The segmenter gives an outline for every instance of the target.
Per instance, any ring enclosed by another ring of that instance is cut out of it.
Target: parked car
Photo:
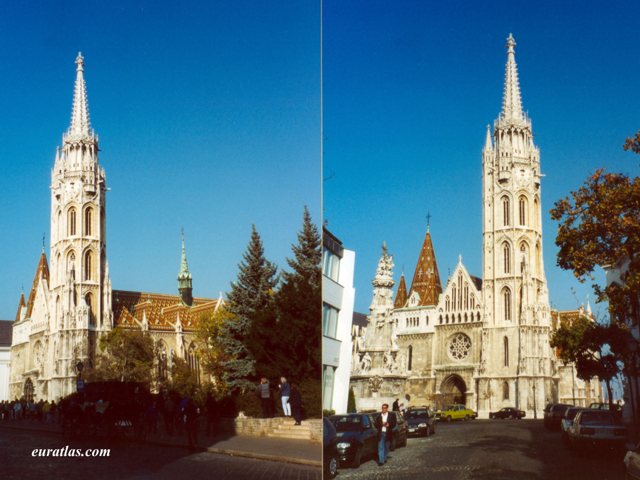
[[[567,445],[569,441],[568,438],[568,430],[573,424],[574,419],[578,412],[580,412],[584,408],[576,407],[571,407],[566,409],[565,413],[561,420],[561,438]]]
[[[573,407],[573,405],[567,404],[558,403],[554,404],[551,403],[546,405],[544,412],[544,426],[549,429],[554,430],[558,430],[560,427],[561,418],[563,417],[565,413],[567,408]]]
[[[591,409],[610,410],[611,408],[610,404],[608,403],[591,403],[589,407]],[[622,410],[622,406],[618,404],[613,404],[613,410],[617,412],[621,412]]]
[[[408,425],[406,420],[401,412],[397,411],[392,412],[396,417],[396,427],[394,427],[390,450],[394,451],[396,447],[403,447],[407,445],[408,429]],[[380,414],[379,412],[373,412],[373,419],[375,420]]]
[[[336,477],[337,473],[339,460],[338,455],[337,444],[338,440],[337,433],[334,426],[327,417],[323,417],[323,471],[324,469],[323,477],[332,479]]]
[[[354,468],[358,468],[364,459],[374,457],[377,453],[377,429],[375,428],[373,415],[364,413],[355,413],[344,415],[334,415],[330,417],[331,422],[336,430],[338,439],[337,444],[338,457],[341,465],[349,465]]]
[[[474,411],[461,404],[454,404],[448,406],[444,409],[436,412],[436,416],[439,420],[443,420],[449,422],[453,420],[466,420],[475,419],[477,415]]]
[[[636,445],[634,446],[630,446],[630,448],[627,452],[624,458],[624,462],[626,470],[626,480],[640,480],[640,445]]]
[[[408,435],[425,436],[429,436],[435,434],[435,416],[431,410],[425,407],[412,407],[407,410],[404,416],[408,425]]]
[[[580,450],[592,447],[595,447],[600,450],[607,449],[612,449],[618,451],[622,451],[627,440],[628,430],[621,422],[618,415],[611,411],[604,410],[584,409],[577,413],[574,419],[573,424],[568,430],[569,445],[576,450]]]
[[[526,414],[524,411],[520,410],[510,407],[505,407],[496,412],[492,412],[488,415],[490,419],[520,419],[524,418]]]

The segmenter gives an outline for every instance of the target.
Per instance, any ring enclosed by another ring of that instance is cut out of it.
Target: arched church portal
[[[458,374],[453,374],[446,377],[443,381],[440,388],[440,402],[443,407],[452,404],[461,404],[466,405],[466,396],[467,388],[463,379]]]
[[[32,380],[29,378],[27,378],[24,385],[23,395],[25,400],[28,402],[34,400],[34,386]]]

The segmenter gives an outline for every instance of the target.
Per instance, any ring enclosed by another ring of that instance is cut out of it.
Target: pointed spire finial
[[[84,58],[79,51],[75,61],[77,66],[76,71],[76,77],[72,110],[71,122],[67,134],[72,140],[87,139],[92,136],[87,97],[86,86],[84,78]]]
[[[45,253],[45,237],[46,233],[44,232],[43,231],[42,244],[42,253]]]
[[[427,232],[431,231],[430,230],[430,221],[432,216],[431,215],[429,210],[426,217],[427,221]]]
[[[485,143],[485,150],[491,150],[493,146],[492,144],[491,133],[491,129],[489,124],[487,124],[486,138]]]
[[[504,87],[502,111],[500,117],[505,119],[524,120],[517,68],[515,60],[515,47],[516,43],[512,34],[510,34],[506,42],[507,52],[507,60],[505,76],[505,83]]]

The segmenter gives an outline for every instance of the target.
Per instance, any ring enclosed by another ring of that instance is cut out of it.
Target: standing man
[[[283,412],[283,416],[291,416],[291,408],[289,403],[289,399],[291,392],[291,387],[286,378],[281,376],[280,381],[281,382],[279,386],[281,398]]]
[[[388,454],[393,434],[393,430],[397,424],[396,413],[388,411],[388,404],[382,404],[382,411],[380,415],[375,418],[375,425],[378,431],[378,465],[383,466],[387,461]]]
[[[290,397],[288,400],[290,405],[291,411],[295,420],[295,425],[301,425],[302,415],[302,399],[301,394],[296,384],[292,382],[291,387]]]
[[[260,398],[261,402],[262,412],[263,418],[271,418],[271,398],[270,385],[266,377],[262,377],[259,385],[258,386],[258,394]]]

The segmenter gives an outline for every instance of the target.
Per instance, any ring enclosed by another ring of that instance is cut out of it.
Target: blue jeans
[[[385,434],[382,434],[378,442],[378,459],[379,463],[385,463],[387,460],[390,444],[389,440],[387,439]]]

